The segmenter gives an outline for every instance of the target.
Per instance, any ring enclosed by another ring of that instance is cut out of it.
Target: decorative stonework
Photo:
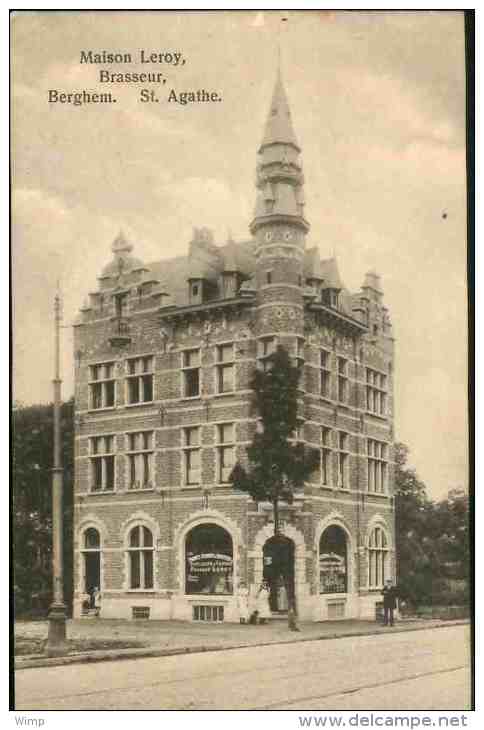
[[[393,537],[393,531],[390,527],[385,517],[378,513],[372,517],[368,523],[366,531],[365,540],[365,546],[368,548],[370,536],[375,527],[380,527],[384,530],[387,540],[387,545],[389,550],[394,550]]]

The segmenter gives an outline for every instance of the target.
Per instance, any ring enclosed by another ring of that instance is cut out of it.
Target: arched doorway
[[[286,612],[289,606],[295,606],[294,565],[295,546],[292,540],[284,536],[276,535],[266,541],[263,548],[263,579],[268,582],[270,591],[269,603],[272,611],[278,613]]]

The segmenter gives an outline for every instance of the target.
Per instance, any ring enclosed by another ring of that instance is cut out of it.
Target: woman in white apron
[[[249,620],[250,613],[249,608],[249,590],[244,583],[239,583],[238,599],[238,603],[239,615],[240,623],[244,624],[248,624]]]
[[[261,585],[257,595],[256,605],[256,609],[258,612],[258,619],[261,624],[265,623],[267,619],[271,618],[272,615],[270,607],[269,598],[270,593],[268,584],[264,581]]]

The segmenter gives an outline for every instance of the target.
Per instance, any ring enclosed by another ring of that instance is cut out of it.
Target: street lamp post
[[[50,607],[48,618],[49,624],[48,629],[47,654],[52,656],[66,653],[66,607],[64,602],[63,575],[63,476],[61,448],[61,388],[60,367],[60,339],[61,303],[59,292],[55,298],[54,308],[55,316],[55,375],[53,383],[54,402],[53,406],[54,422],[54,439],[52,481],[52,522],[53,544],[52,558],[53,572],[53,600]]]

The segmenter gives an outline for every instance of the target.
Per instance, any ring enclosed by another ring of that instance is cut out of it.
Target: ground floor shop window
[[[323,532],[320,539],[319,552],[320,594],[342,593],[346,593],[348,589],[347,570],[347,544],[346,535],[343,529],[336,525],[332,525]]]
[[[186,594],[233,594],[233,545],[231,536],[226,530],[215,524],[210,524],[197,525],[187,534],[185,547],[186,561]]]

